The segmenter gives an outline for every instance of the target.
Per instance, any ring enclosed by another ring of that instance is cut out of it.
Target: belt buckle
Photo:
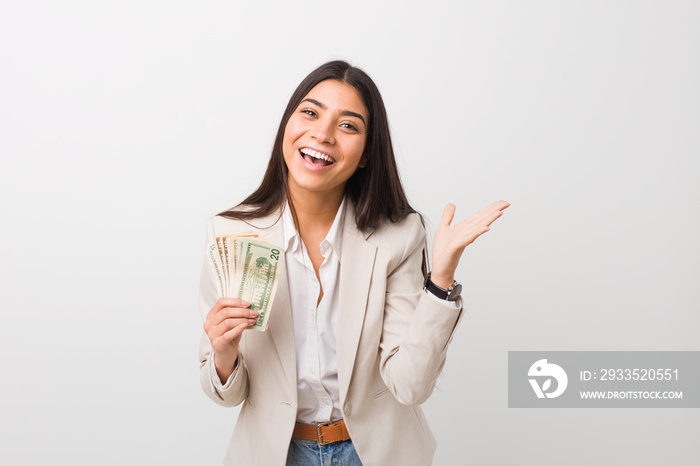
[[[319,446],[328,445],[326,444],[334,443],[332,442],[324,442],[323,439],[323,435],[321,431],[321,428],[329,425],[333,423],[329,421],[329,422],[318,424],[316,426],[317,435],[317,439]]]

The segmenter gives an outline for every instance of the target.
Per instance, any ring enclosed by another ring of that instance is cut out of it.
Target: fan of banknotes
[[[249,308],[259,312],[256,323],[248,327],[250,329],[266,331],[270,312],[276,291],[278,279],[278,265],[282,248],[269,244],[268,240],[260,237],[257,233],[247,232],[227,235],[214,236],[215,241],[207,246],[207,253],[215,269],[221,293],[225,297],[235,297],[247,301],[251,304]]]

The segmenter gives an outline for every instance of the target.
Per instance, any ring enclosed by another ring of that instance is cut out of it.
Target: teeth
[[[334,159],[327,155],[309,148],[303,148],[299,151],[306,155],[332,163],[334,162]]]

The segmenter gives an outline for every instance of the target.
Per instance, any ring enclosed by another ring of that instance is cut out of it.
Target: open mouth
[[[333,164],[335,160],[327,154],[309,148],[303,147],[299,151],[304,160],[315,165],[326,166]]]

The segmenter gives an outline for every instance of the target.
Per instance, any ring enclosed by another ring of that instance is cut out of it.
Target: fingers
[[[497,219],[503,215],[503,210],[511,205],[505,201],[496,201],[469,218],[459,223],[453,228],[457,234],[461,237],[460,246],[463,247],[471,243],[484,233],[490,230],[489,226]]]
[[[218,325],[204,329],[206,332],[214,349],[220,352],[224,352],[227,345],[237,338],[239,338],[244,330],[255,323],[257,319],[251,318],[239,318],[235,319],[226,319]]]
[[[481,225],[474,228],[467,232],[462,236],[462,240],[461,244],[462,248],[463,248],[474,242],[479,237],[491,229],[485,225]]]
[[[217,355],[217,365],[224,362],[227,356],[232,362],[237,356],[237,343],[232,346],[231,344],[238,341],[248,326],[248,324],[244,322],[244,323],[237,325],[223,333],[213,336],[209,336],[212,348]]]
[[[248,325],[255,323],[257,317],[259,312],[248,308],[251,304],[238,298],[220,298],[208,313],[205,321],[203,327],[212,342],[217,338],[221,337],[224,333],[244,323]]]
[[[489,226],[504,213],[501,211],[510,206],[510,204],[504,201],[496,201],[467,219],[462,221],[457,225],[461,228],[466,228],[470,225],[484,225]]]
[[[239,323],[246,321],[254,324],[259,313],[258,311],[238,308],[224,308],[219,313],[209,316],[204,324],[204,329],[207,333],[216,328],[231,328]]]
[[[243,308],[236,308],[228,307],[220,310],[219,313],[215,317],[219,322],[230,318],[253,318],[258,316],[259,312],[254,310]]]
[[[505,201],[495,201],[489,205],[485,208],[473,215],[470,219],[476,222],[482,221],[486,218],[492,216],[493,214],[502,212],[505,209],[511,205]]]
[[[258,314],[252,315],[249,309],[250,303],[244,300],[236,298],[220,298],[214,305],[207,315],[206,321],[213,325],[216,325],[224,319],[232,317],[253,317]]]
[[[474,225],[489,225],[499,217],[502,215],[502,210],[503,210],[511,205],[504,201],[496,201],[467,219],[458,224],[463,227],[467,224]]]
[[[226,307],[238,307],[245,308],[250,306],[250,303],[244,300],[237,298],[227,297],[219,298],[212,309],[217,307],[221,308]]]
[[[449,227],[454,217],[455,212],[456,208],[454,204],[448,203],[443,211],[440,223],[440,227]]]
[[[494,202],[485,208],[484,210],[492,208],[499,210],[503,210],[509,207],[511,204],[506,201],[500,200]]]
[[[457,265],[465,248],[483,234],[490,230],[489,226],[503,214],[503,210],[511,205],[505,201],[496,201],[469,218],[458,223],[453,227],[449,227],[454,217],[455,207],[452,203],[445,207],[438,230],[433,241],[433,269],[437,274],[439,270],[447,277],[453,275]]]
[[[243,332],[248,326],[248,323],[244,323],[239,325],[238,325],[233,328],[222,334],[221,338],[223,341],[221,342],[227,344],[231,341],[240,336]]]
[[[502,211],[497,211],[488,216],[483,219],[484,224],[488,227],[489,226],[497,219],[504,214],[503,213]]]
[[[460,223],[477,223],[475,224],[484,223],[489,225],[502,214],[502,211],[509,207],[510,203],[500,200],[492,203],[467,219]],[[455,207],[453,204],[448,204],[443,212],[440,225],[443,226],[449,226],[454,217]]]
[[[244,317],[242,318],[232,318],[223,320],[222,322],[213,328],[215,334],[221,335],[234,328],[240,325],[244,324],[247,326],[254,324],[257,320],[254,318],[250,318]]]

